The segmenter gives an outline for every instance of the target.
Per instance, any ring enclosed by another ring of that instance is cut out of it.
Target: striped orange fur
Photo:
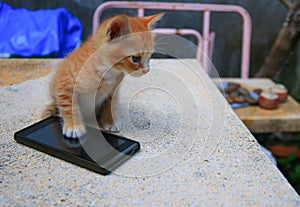
[[[104,128],[109,129],[114,126],[111,113],[111,96],[116,87],[122,80],[125,74],[130,74],[134,76],[141,76],[149,71],[149,59],[154,49],[155,43],[153,34],[149,32],[153,26],[163,15],[163,12],[155,15],[144,17],[134,17],[123,14],[112,17],[103,22],[100,26],[96,34],[92,36],[77,49],[60,62],[54,73],[49,85],[50,90],[51,102],[44,111],[43,118],[50,116],[58,115],[62,117],[63,121],[63,134],[68,137],[77,138],[85,134],[85,126],[83,122],[82,110],[86,110],[79,104],[79,97],[88,94],[96,93],[95,101],[97,106],[101,107],[101,123]],[[122,37],[127,37],[132,34],[136,35],[134,39],[127,38],[128,43],[133,40],[132,44],[127,44],[121,41]],[[139,51],[129,55],[130,49],[135,49],[132,51]]]

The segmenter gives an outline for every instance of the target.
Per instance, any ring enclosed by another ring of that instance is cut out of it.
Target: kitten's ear
[[[107,36],[109,41],[113,41],[112,40],[127,34],[131,33],[130,23],[128,17],[125,15],[119,15],[115,17],[114,17],[110,23],[109,24],[107,28],[106,36]]]
[[[144,17],[145,22],[146,22],[149,29],[153,29],[154,28],[156,23],[163,17],[165,13],[163,12],[164,13],[160,13],[153,15]]]

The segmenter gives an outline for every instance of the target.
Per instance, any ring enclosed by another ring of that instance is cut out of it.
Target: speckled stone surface
[[[19,144],[14,141],[13,133],[22,128],[39,120],[39,115],[48,100],[47,91],[48,76],[34,80],[24,82],[18,85],[0,87],[0,104],[1,112],[0,121],[1,145],[0,206],[7,206],[169,206],[300,206],[300,200],[298,195],[264,153],[249,131],[228,106],[220,93],[194,60],[157,60],[152,62],[152,69],[150,73],[138,79],[126,78],[118,90],[122,98],[116,118],[122,134],[141,142],[141,151],[108,176],[103,176]]]
[[[0,70],[0,86],[3,86],[11,84],[17,84],[27,80],[35,79],[46,75],[51,71],[53,65],[57,64],[61,59],[37,59],[33,58],[33,59],[16,58],[14,59],[1,59]]]

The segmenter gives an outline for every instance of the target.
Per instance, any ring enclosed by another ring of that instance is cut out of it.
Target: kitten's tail
[[[47,104],[47,105],[42,114],[41,118],[44,119],[51,116],[56,116],[58,113],[57,106],[55,102],[55,101],[50,102],[52,103]]]

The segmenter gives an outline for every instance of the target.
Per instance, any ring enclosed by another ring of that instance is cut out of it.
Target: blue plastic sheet
[[[54,55],[56,57],[63,57],[66,55],[79,45],[81,40],[82,28],[80,21],[72,15],[64,8],[36,10],[34,11],[28,10],[24,8],[19,8],[15,9],[5,3],[0,3],[0,54],[6,54],[26,57],[37,56],[43,56]]]

